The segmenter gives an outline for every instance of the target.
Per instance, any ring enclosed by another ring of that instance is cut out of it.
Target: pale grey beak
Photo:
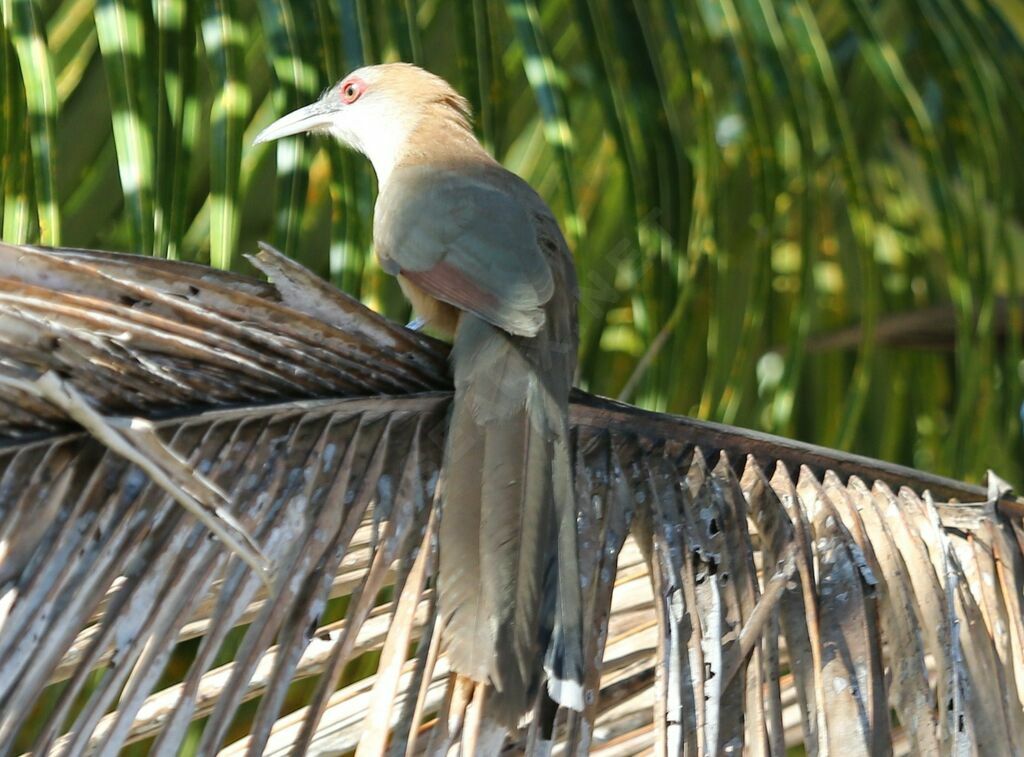
[[[292,135],[325,129],[331,125],[336,109],[324,101],[318,101],[298,109],[280,118],[261,131],[253,141],[254,145]]]

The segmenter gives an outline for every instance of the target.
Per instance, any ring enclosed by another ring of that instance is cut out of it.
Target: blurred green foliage
[[[369,250],[375,177],[366,161],[322,139],[292,139],[252,148],[250,139],[273,118],[316,97],[320,90],[362,63],[403,59],[419,63],[452,81],[472,101],[480,137],[506,165],[528,179],[555,208],[576,252],[582,286],[580,384],[591,391],[628,398],[644,406],[754,427],[972,479],[991,467],[1019,483],[1022,466],[1022,312],[1015,304],[1022,284],[1024,173],[1018,139],[1024,132],[1024,5],[1018,0],[381,0],[0,0],[0,132],[3,239],[125,250],[244,269],[243,254],[265,238],[386,314],[403,319],[408,311],[393,281],[377,270]],[[948,349],[895,349],[874,338],[886,315],[939,304],[949,305]],[[852,348],[815,349],[813,338],[853,324],[862,329]]]

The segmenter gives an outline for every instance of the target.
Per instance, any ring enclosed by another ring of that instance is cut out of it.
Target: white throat
[[[408,110],[404,110],[385,100],[368,100],[346,111],[332,126],[330,130],[335,137],[362,153],[370,160],[377,176],[379,188],[383,186],[406,149],[408,139],[415,125],[415,120],[410,119]]]

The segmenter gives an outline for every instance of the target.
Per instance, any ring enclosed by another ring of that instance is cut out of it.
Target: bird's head
[[[426,123],[463,136],[470,133],[468,103],[443,79],[412,64],[394,63],[364,67],[354,71],[324,92],[316,102],[289,113],[266,127],[254,140],[256,144],[302,133],[328,133],[348,146],[363,153],[371,160],[382,184],[391,169],[410,148],[411,140]]]

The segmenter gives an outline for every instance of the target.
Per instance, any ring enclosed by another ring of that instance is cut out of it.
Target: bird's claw
[[[426,326],[426,322],[422,317],[417,317],[406,324],[406,328],[415,331],[420,331]]]

